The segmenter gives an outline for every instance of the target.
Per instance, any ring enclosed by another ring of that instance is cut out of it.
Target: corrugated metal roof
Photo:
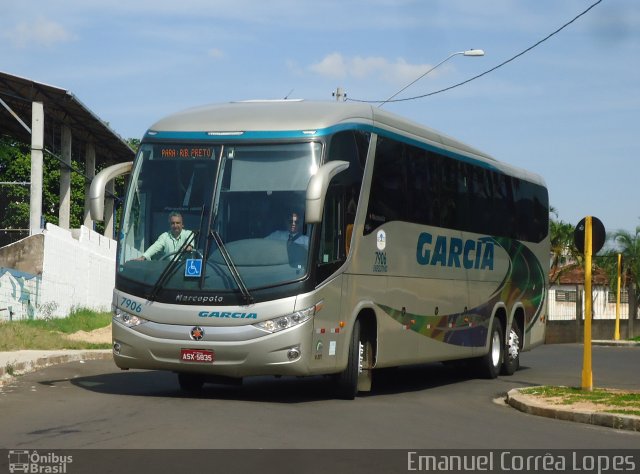
[[[98,168],[120,162],[131,161],[134,156],[134,152],[121,137],[68,90],[27,79],[0,71],[0,97],[27,126],[31,127],[31,103],[35,101],[43,103],[45,116],[44,123],[45,148],[54,153],[59,153],[60,131],[63,124],[69,126],[72,134],[72,154],[74,159],[84,161],[84,155],[81,149],[87,142],[94,141],[96,153],[96,164]],[[0,133],[11,136],[27,144],[31,142],[31,135],[6,108],[0,105]]]

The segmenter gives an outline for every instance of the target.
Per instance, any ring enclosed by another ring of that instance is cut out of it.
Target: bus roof
[[[509,174],[521,177],[534,182],[545,184],[540,176],[498,161],[489,155],[442,133],[369,104],[352,102],[291,100],[251,100],[245,101],[206,105],[189,109],[172,114],[154,123],[148,130],[154,132],[249,132],[263,131],[274,132],[320,130],[342,124],[351,123],[359,123],[384,130],[458,154],[462,154],[487,163]]]

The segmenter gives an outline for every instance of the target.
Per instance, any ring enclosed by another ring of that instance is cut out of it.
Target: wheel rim
[[[371,344],[368,342],[363,343],[361,340],[359,343],[359,351],[357,381],[358,391],[370,391],[372,383],[372,369],[371,371],[372,363],[372,353]]]
[[[501,346],[500,335],[498,331],[494,331],[492,339],[492,349],[491,356],[494,367],[496,367],[500,364]]]
[[[519,352],[519,337],[517,333],[514,329],[511,329],[509,334],[508,351],[508,357],[513,360],[517,359]]]

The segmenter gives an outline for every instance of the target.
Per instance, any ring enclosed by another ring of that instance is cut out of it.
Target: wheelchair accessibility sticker
[[[187,259],[185,265],[185,270],[184,277],[200,277],[202,272],[202,259]]]

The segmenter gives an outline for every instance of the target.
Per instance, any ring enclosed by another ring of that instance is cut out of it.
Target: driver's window
[[[319,281],[323,281],[335,271],[339,268],[346,258],[344,236],[345,232],[344,211],[343,199],[344,193],[342,186],[330,186],[327,192],[320,231],[318,253],[318,273]]]

